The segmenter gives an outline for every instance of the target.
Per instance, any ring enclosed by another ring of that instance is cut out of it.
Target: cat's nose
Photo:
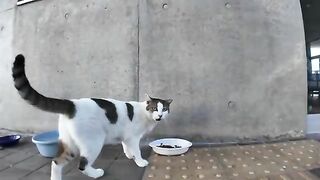
[[[163,117],[161,116],[163,115],[159,115],[159,118]]]

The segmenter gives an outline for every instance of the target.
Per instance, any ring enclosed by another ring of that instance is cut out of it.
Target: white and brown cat
[[[14,62],[12,70],[12,75],[14,80],[14,84],[21,97],[29,103],[42,110],[59,114],[59,142],[60,150],[57,157],[53,159],[51,171],[51,180],[62,180],[62,168],[71,161],[74,157],[80,157],[79,170],[85,174],[93,178],[98,178],[104,175],[104,170],[93,168],[92,165],[98,156],[105,144],[122,143],[124,153],[129,159],[133,159],[139,167],[145,167],[149,163],[141,157],[141,152],[139,146],[140,140],[145,133],[152,130],[159,121],[166,118],[169,113],[169,106],[173,99],[163,100],[149,97],[149,100],[142,102],[136,102],[134,101],[126,102],[110,99],[85,98],[68,100],[64,99],[59,99],[47,97],[39,93],[31,87],[25,73],[25,59],[23,55],[17,55]]]

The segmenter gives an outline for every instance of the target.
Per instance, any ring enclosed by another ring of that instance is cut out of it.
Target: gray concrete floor
[[[123,153],[120,145],[110,146],[105,146],[99,157],[95,163],[95,167],[104,168],[105,174],[100,180],[155,180],[170,179],[174,180],[187,179],[191,180],[204,179],[212,180],[215,179],[242,179],[281,180],[313,180],[320,179],[315,174],[320,174],[320,157],[319,153],[320,149],[320,142],[311,140],[300,140],[287,142],[267,144],[236,146],[191,148],[186,154],[179,156],[162,156],[152,153],[150,148],[143,148],[143,157],[149,159],[150,165],[146,168],[139,168],[132,160],[128,160]],[[51,159],[42,157],[38,152],[35,146],[29,138],[24,138],[17,146],[0,150],[0,180],[45,180],[50,178],[50,167]],[[65,169],[65,176],[64,180],[89,180],[91,179],[80,173],[75,166],[78,163],[74,162]],[[311,173],[310,170],[315,170],[316,173]]]
[[[42,157],[38,152],[35,146],[31,141],[31,137],[27,138],[23,138],[17,146],[0,150],[0,180],[46,180],[50,179],[50,173],[51,159]],[[122,147],[118,145],[113,146],[105,146],[102,152],[93,166],[105,169],[105,175],[99,179],[104,180],[141,180],[145,169],[138,167],[133,161],[126,158],[122,151]],[[77,162],[75,161],[65,168],[65,176],[64,180],[91,180],[93,179],[84,175],[76,168]],[[150,154],[150,148],[142,148],[142,156],[147,159]]]

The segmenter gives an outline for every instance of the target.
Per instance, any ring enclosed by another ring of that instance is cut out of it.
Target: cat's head
[[[161,120],[165,119],[170,112],[170,105],[173,100],[171,99],[167,99],[165,100],[157,98],[150,97],[149,95],[146,96],[148,97],[146,109],[151,115],[153,120],[157,121],[161,121]]]

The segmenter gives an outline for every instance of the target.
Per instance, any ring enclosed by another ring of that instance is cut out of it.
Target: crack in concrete
[[[138,60],[137,65],[137,98],[138,102],[139,100],[140,83],[140,0],[138,0],[137,8],[138,12],[137,18],[138,16],[137,23],[137,44],[138,42],[137,47],[137,62]]]

